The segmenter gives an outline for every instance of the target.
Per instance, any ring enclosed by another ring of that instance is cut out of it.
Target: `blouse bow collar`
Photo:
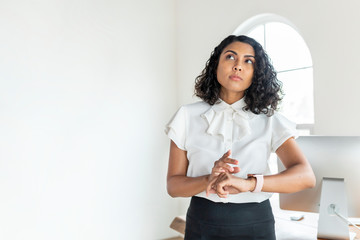
[[[208,129],[205,131],[209,134],[214,136],[217,135],[221,135],[224,141],[226,134],[226,129],[228,124],[231,119],[234,123],[233,127],[233,134],[234,140],[239,140],[244,137],[251,134],[251,130],[249,120],[255,115],[249,111],[245,111],[243,108],[247,105],[246,104],[243,98],[238,101],[232,104],[228,104],[220,99],[220,102],[215,104],[201,116],[206,119],[209,125]]]

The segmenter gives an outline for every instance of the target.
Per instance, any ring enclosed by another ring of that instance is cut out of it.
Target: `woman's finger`
[[[224,190],[224,187],[222,186],[223,184],[221,183],[219,184],[217,184],[216,188],[216,192],[218,196],[222,198],[226,198],[228,196],[229,192]]]
[[[213,167],[212,172],[230,172],[234,171],[234,168],[229,165],[225,164],[218,164],[217,166]]]
[[[233,169],[235,170],[231,173],[236,173],[240,172],[241,168],[239,167],[234,167]]]
[[[234,167],[231,166],[227,163],[231,163],[231,165],[233,161],[226,161],[228,162],[223,161],[219,161],[213,168],[213,169],[222,168],[228,171],[228,172],[232,172],[234,171]]]
[[[221,158],[226,158],[230,156],[231,154],[231,150],[230,149],[226,152],[225,152]]]
[[[231,158],[223,158],[225,159],[221,160],[221,162],[227,163],[235,165],[238,165],[239,164],[238,160]]]
[[[220,174],[216,180],[214,185],[216,185],[216,190],[218,195],[227,195],[230,193],[224,187],[228,185],[229,175],[228,173],[222,173],[224,174]]]
[[[216,176],[215,178],[211,179],[211,180],[208,184],[206,188],[206,196],[208,197],[210,193],[214,193],[216,192],[211,192],[213,184],[216,182],[217,178]]]
[[[218,175],[223,172],[227,172],[226,171],[223,167],[214,167],[212,170],[212,174],[217,174]]]
[[[217,193],[217,195],[221,198],[227,198],[228,196],[228,194],[224,195]]]
[[[231,172],[234,171],[234,168],[228,164],[237,165],[239,164],[238,160],[231,158],[222,158],[220,159],[219,160],[214,162],[214,168],[221,167],[225,168],[226,169]]]

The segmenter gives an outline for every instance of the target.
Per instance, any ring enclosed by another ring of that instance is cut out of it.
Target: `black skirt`
[[[185,240],[253,240],[258,240],[262,239],[267,240],[275,240],[274,218],[269,200],[264,201],[260,203],[218,203],[199,197],[192,197],[186,218]]]

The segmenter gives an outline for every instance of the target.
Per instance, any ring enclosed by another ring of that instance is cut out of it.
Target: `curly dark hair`
[[[217,79],[217,69],[220,56],[225,47],[236,41],[246,43],[253,47],[255,54],[255,62],[253,78],[251,85],[245,92],[244,98],[246,105],[245,110],[249,110],[254,113],[257,114],[263,113],[269,116],[273,115],[274,111],[277,110],[278,105],[282,98],[282,83],[277,79],[277,75],[266,52],[258,42],[251,38],[243,35],[237,36],[231,35],[226,38],[215,48],[206,64],[206,65],[201,74],[195,79],[195,95],[199,97],[204,101],[212,105],[218,102],[220,97],[220,92],[221,86]]]

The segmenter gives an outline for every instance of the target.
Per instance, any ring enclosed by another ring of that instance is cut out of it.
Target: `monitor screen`
[[[289,194],[280,194],[280,208],[288,210],[315,212],[319,212],[320,198],[322,182],[322,178],[343,178],[345,183],[348,206],[348,217],[360,217],[360,137],[356,136],[302,136],[295,140],[308,160],[312,167],[316,178],[316,186],[311,189],[307,189],[300,192]],[[279,159],[278,161],[279,173],[285,169]]]

